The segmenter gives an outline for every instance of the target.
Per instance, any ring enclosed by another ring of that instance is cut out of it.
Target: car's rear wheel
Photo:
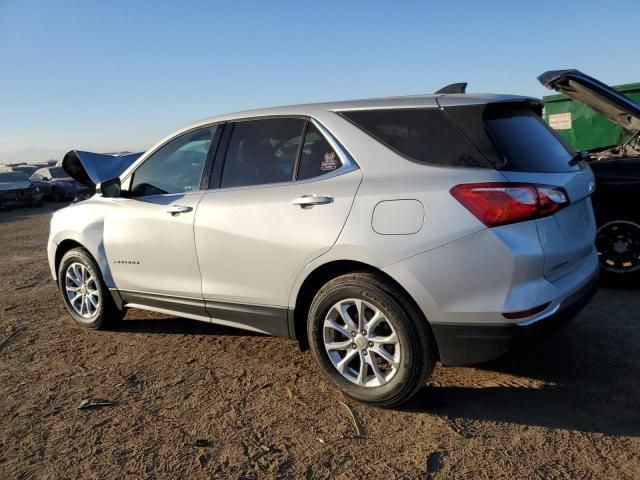
[[[58,285],[67,309],[77,323],[88,328],[101,329],[112,327],[123,318],[124,312],[117,308],[104,282],[98,266],[88,252],[81,248],[74,248],[65,253],[60,262],[58,270]]]
[[[431,373],[436,361],[436,348],[429,326],[425,320],[402,291],[382,276],[366,272],[358,272],[340,276],[330,281],[319,290],[310,307],[308,321],[308,335],[311,350],[323,374],[346,394],[358,400],[380,406],[394,406],[406,401],[424,384]]]
[[[635,282],[640,280],[640,225],[636,222],[625,220],[613,220],[602,225],[597,229],[596,242],[602,275],[605,280],[617,283]]]

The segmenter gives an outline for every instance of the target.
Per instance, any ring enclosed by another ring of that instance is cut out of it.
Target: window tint
[[[56,179],[70,178],[69,176],[66,172],[62,167],[54,167],[56,168],[52,168],[49,170],[50,176],[51,178]]]
[[[173,140],[162,147],[148,158],[133,174],[130,190],[132,196],[141,196],[161,194],[184,193],[198,190],[206,157],[216,130],[218,126],[213,126],[188,133]]]
[[[6,183],[29,181],[28,177],[23,173],[17,172],[0,172],[0,182],[8,182]]]
[[[580,169],[579,165],[568,165],[575,154],[569,149],[545,123],[532,111],[524,111],[520,110],[496,115],[489,115],[485,121],[493,140],[506,160],[503,170],[532,172],[565,172]]]
[[[492,168],[491,164],[477,150],[472,144],[439,109],[432,108],[428,109],[394,109],[342,112],[342,115],[381,142],[402,155],[414,161],[444,166],[471,167]]]
[[[298,179],[303,180],[329,173],[341,167],[342,163],[336,152],[313,123],[309,122],[303,145],[298,172]]]
[[[222,176],[221,187],[233,187],[284,182],[292,180],[294,168],[300,144],[304,123],[304,119],[286,118],[278,118],[238,122],[234,126],[225,158]]]
[[[481,153],[492,162],[498,170],[533,172],[563,172],[579,169],[579,166],[570,167],[569,161],[575,153],[540,119],[536,105],[517,103],[488,103],[490,104],[450,107],[445,111],[478,148]]]

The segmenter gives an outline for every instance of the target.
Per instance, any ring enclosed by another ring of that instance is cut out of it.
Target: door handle
[[[166,212],[172,215],[177,215],[181,213],[185,213],[189,212],[193,210],[193,208],[189,206],[177,205],[171,205],[167,208]]]
[[[328,204],[333,202],[333,197],[327,196],[314,195],[304,195],[300,197],[293,200],[291,204],[303,207],[301,208],[311,207],[315,205],[321,205]]]

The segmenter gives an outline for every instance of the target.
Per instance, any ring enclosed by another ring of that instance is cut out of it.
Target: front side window
[[[293,180],[293,173],[299,150],[305,120],[298,118],[272,118],[239,122],[234,125],[225,158],[221,182],[222,188],[286,182]]]
[[[302,180],[312,178],[332,172],[336,170],[342,166],[342,162],[333,148],[314,124],[310,122],[305,137],[303,148],[301,154],[297,179]]]
[[[213,139],[218,126],[212,126],[187,133],[169,142],[154,153],[134,172],[130,187],[131,196],[136,197],[163,194],[185,193],[198,191],[206,158]]]

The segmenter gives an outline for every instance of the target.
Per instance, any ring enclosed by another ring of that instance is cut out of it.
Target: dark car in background
[[[13,166],[11,167],[11,171],[13,171],[23,173],[29,177],[39,168],[33,165],[19,165],[17,166]]]
[[[43,195],[39,188],[30,181],[29,177],[23,173],[15,171],[4,171],[0,173],[0,209],[4,210],[11,207],[28,206],[38,206],[42,204]]]
[[[640,194],[640,105],[613,88],[577,70],[548,71],[537,78],[547,88],[558,91],[578,103],[583,104],[595,111],[579,127],[573,127],[569,106],[562,120],[568,123],[563,129],[576,131],[591,142],[602,135],[602,121],[597,121],[598,114],[611,123],[609,127],[621,129],[615,145],[600,145],[580,153],[576,158],[587,160],[596,178],[596,191],[592,198],[598,228],[596,240],[602,276],[613,282],[626,284],[640,282],[640,210],[637,199]],[[588,125],[595,125],[589,135]]]
[[[65,172],[63,167],[54,167],[39,168],[31,177],[31,181],[37,185],[43,193],[46,199],[58,202],[60,201],[82,199],[88,197],[91,193],[90,189],[86,186],[79,182],[74,180]]]

